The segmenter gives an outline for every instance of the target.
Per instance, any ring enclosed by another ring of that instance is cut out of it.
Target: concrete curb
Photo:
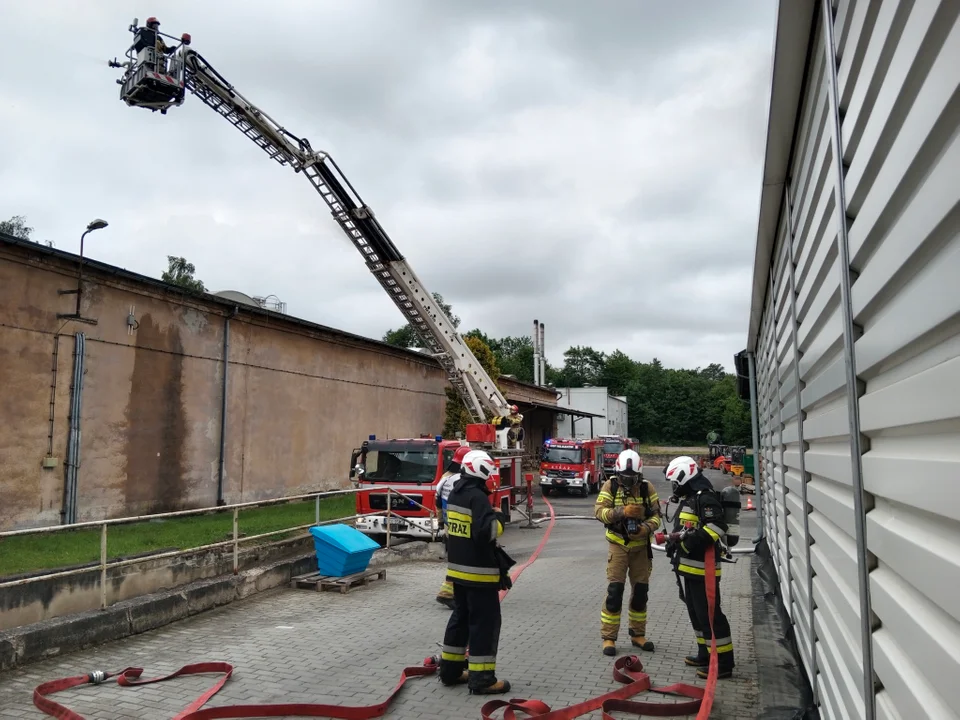
[[[289,584],[292,577],[316,570],[316,557],[311,553],[292,557],[230,575],[196,581],[173,589],[119,602],[105,609],[52,619],[0,632],[0,672],[41,660],[142,633],[267,590]],[[438,561],[444,557],[443,544],[415,541],[374,552],[369,567],[376,568],[416,561]]]

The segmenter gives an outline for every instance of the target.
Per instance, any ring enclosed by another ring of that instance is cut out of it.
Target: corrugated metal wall
[[[825,718],[960,718],[960,234],[960,0],[839,0],[835,11],[832,43],[819,8],[764,312],[756,351],[764,523],[803,660]],[[847,230],[842,233],[837,206],[836,125],[840,126]],[[831,44],[836,46],[836,83],[831,83]],[[861,572],[868,572],[869,593],[861,593]],[[835,87],[840,110],[835,116],[830,87]],[[841,288],[848,256],[849,287]],[[864,653],[863,632],[873,639]],[[852,365],[844,349],[853,344]]]

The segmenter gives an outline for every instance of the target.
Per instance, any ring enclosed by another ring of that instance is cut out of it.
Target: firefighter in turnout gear
[[[706,592],[704,559],[707,552],[713,553],[715,560],[716,594],[713,627],[716,637],[719,678],[730,678],[734,665],[734,651],[729,623],[723,612],[720,601],[721,547],[728,530],[721,498],[692,458],[684,456],[674,459],[668,466],[665,478],[673,484],[674,493],[683,503],[677,517],[682,525],[687,525],[679,539],[669,544],[668,551],[683,582],[682,592],[697,642],[697,653],[686,657],[685,664],[698,668],[697,676],[706,679],[708,672],[711,633]]]
[[[452,458],[436,489],[436,501],[437,509],[442,511],[442,521],[445,526],[447,521],[446,512],[447,502],[454,485],[460,477],[461,462],[467,453],[471,451],[470,446],[465,445],[458,448]],[[454,604],[453,586],[449,579],[445,578],[435,600],[453,610]],[[443,541],[446,548],[447,540],[447,535],[445,532]]]
[[[625,584],[628,574],[632,589],[629,607],[629,633],[633,646],[648,651],[654,650],[654,644],[646,638],[648,589],[652,566],[651,537],[661,525],[659,497],[652,484],[643,479],[640,456],[632,449],[621,451],[615,465],[615,476],[603,484],[595,504],[595,516],[605,526],[608,545],[607,578],[607,593],[601,608],[601,634],[603,654],[610,656],[616,655],[616,642],[619,633]]]
[[[511,683],[496,678],[496,660],[501,626],[500,589],[510,587],[509,569],[515,562],[498,546],[497,539],[502,533],[507,519],[492,508],[489,496],[495,487],[496,465],[486,452],[473,450],[463,458],[459,480],[455,484],[447,504],[447,549],[448,561],[447,580],[453,584],[454,607],[445,632],[439,668],[440,681],[445,685],[467,684],[472,694],[497,694],[509,692]]]

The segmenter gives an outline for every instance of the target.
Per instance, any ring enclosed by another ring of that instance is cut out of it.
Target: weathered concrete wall
[[[0,530],[59,523],[63,497],[75,332],[86,334],[78,500],[78,521],[214,505],[217,500],[225,322],[235,306],[213,296],[195,296],[150,279],[85,261],[81,316],[97,320],[95,325],[56,317],[74,310],[76,295],[58,295],[58,290],[76,288],[77,266],[72,257],[38,245],[0,240]],[[438,365],[421,355],[242,305],[230,323],[224,470],[224,500],[231,503],[346,485],[350,451],[370,434],[413,436],[441,431],[446,379]],[[57,458],[55,468],[43,469],[45,457]],[[130,330],[126,321],[132,307],[137,326]]]

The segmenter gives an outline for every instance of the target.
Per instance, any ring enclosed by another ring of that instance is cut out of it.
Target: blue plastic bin
[[[335,524],[319,527],[311,527],[310,532],[313,537],[318,563],[318,571],[323,575],[341,577],[364,571],[367,567],[374,551],[380,547],[377,543],[353,527],[345,524]]]

